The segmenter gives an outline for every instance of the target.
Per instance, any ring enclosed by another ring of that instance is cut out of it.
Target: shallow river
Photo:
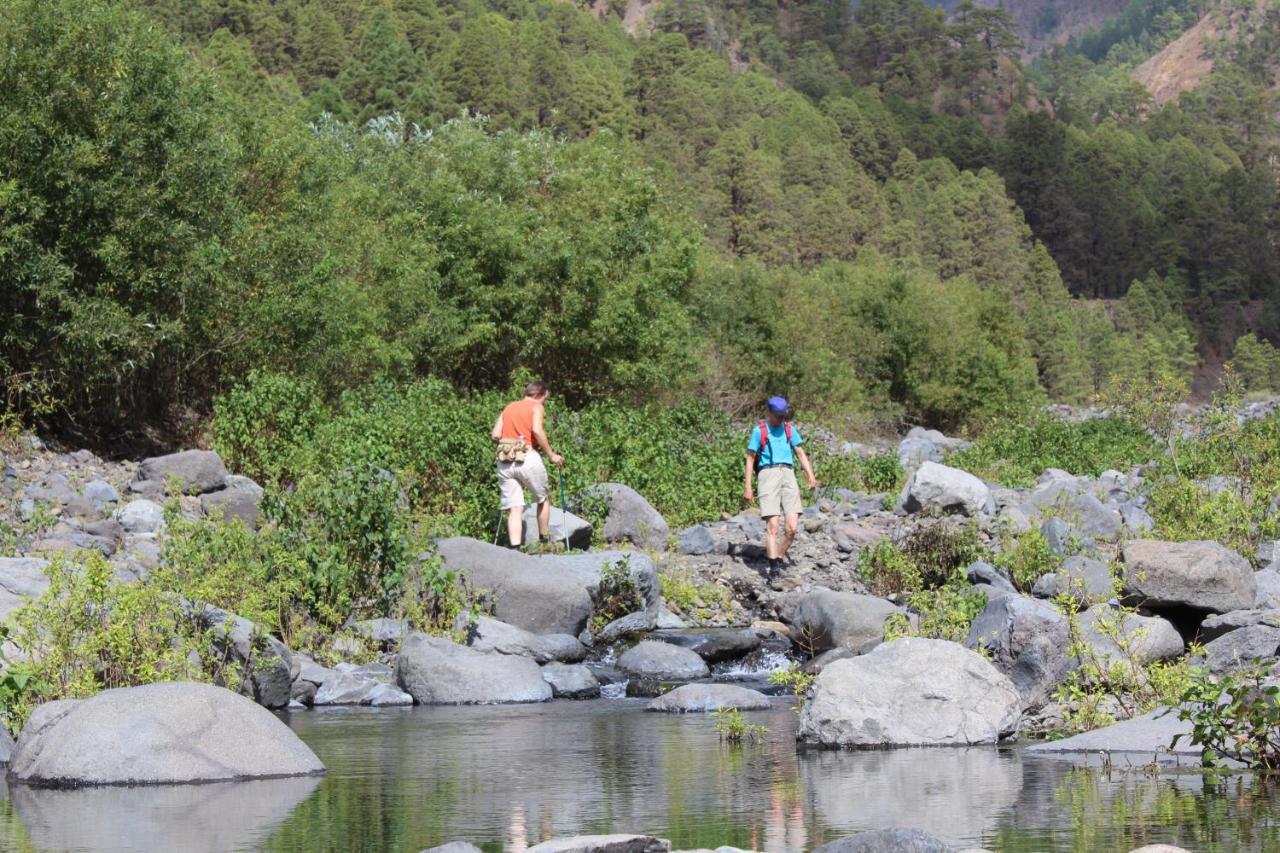
[[[730,845],[779,853],[803,850],[859,830],[896,826],[921,827],[956,845],[986,846],[1000,851],[1121,851],[1162,840],[1197,850],[1280,850],[1280,792],[1241,776],[1207,789],[1199,775],[1101,774],[1047,758],[1023,758],[1015,749],[944,749],[854,753],[796,752],[790,700],[779,698],[773,710],[743,715],[770,728],[760,745],[735,747],[719,743],[711,717],[646,714],[641,699],[477,708],[335,709],[293,714],[288,722],[329,766],[326,778],[179,787],[45,791],[12,788],[0,805],[0,850],[167,851],[412,851],[460,838],[492,850],[518,851],[552,836],[611,831],[644,832],[670,838],[680,847]]]

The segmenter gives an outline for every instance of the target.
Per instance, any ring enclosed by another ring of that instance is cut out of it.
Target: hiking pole
[[[494,546],[497,546],[502,523],[503,511],[499,509],[497,522],[493,539]]]
[[[562,517],[561,521],[566,551],[570,550],[567,520],[567,507],[565,495],[563,472],[563,466],[561,465],[558,472],[559,478],[559,487],[561,502]]]

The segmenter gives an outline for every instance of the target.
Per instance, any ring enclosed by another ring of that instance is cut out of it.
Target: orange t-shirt
[[[537,401],[531,398],[524,398],[507,405],[501,413],[502,425],[501,439],[506,440],[517,440],[521,439],[532,448],[536,449],[533,428],[533,417],[535,409],[540,405]]]

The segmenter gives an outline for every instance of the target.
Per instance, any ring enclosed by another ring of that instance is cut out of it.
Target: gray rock
[[[967,569],[967,579],[972,584],[984,584],[1012,594],[1017,592],[1006,571],[1000,569],[988,562],[979,560],[970,565]]]
[[[958,644],[940,640],[906,638],[884,643],[865,655],[829,664],[818,676],[800,717],[798,740],[830,747],[861,748],[906,746],[992,744],[1017,731],[1022,701],[1012,681],[977,653]]]
[[[550,511],[549,524],[549,540],[562,545],[567,539],[570,548],[584,550],[590,547],[593,529],[591,523],[573,514],[553,506]],[[526,507],[523,518],[524,524],[523,534],[525,542],[537,542],[539,536],[536,513],[536,506],[531,504]]]
[[[114,517],[127,533],[142,534],[155,533],[164,529],[165,525],[164,515],[162,507],[155,502],[145,499],[135,499],[119,507],[116,511]]]
[[[427,634],[413,633],[404,641],[395,666],[397,683],[420,704],[444,704],[451,705],[543,702],[552,698],[552,689],[543,678],[539,667],[532,659],[515,655],[487,654]]]
[[[649,836],[614,834],[583,836],[551,840],[528,848],[526,853],[668,853],[671,849],[669,842]]]
[[[1264,609],[1275,609],[1280,608],[1280,572],[1273,568],[1269,568],[1255,572],[1255,606]]]
[[[655,628],[664,630],[679,629],[683,629],[688,627],[687,623],[682,619],[671,611],[664,604],[657,609],[655,617]]]
[[[211,630],[214,647],[229,664],[227,671],[223,674],[228,686],[253,699],[265,707],[276,709],[286,707],[290,701],[293,678],[292,652],[282,642],[260,630],[251,621],[225,610],[209,605],[187,605],[190,616]]]
[[[317,706],[342,705],[405,706],[414,704],[411,696],[385,683],[350,673],[334,672],[332,676],[327,678],[316,691],[312,703]]]
[[[0,726],[0,765],[7,765],[10,761],[16,743],[6,728]]]
[[[718,631],[710,633],[690,648],[710,664],[739,659],[759,649],[763,642],[755,630],[748,628],[743,629]]]
[[[1249,665],[1258,660],[1267,660],[1275,658],[1280,648],[1280,629],[1272,625],[1256,624],[1231,631],[1205,644],[1204,662],[1212,673],[1219,674]]]
[[[221,489],[226,483],[227,471],[217,452],[202,450],[187,450],[171,454],[145,459],[139,464],[136,476],[137,482],[150,481],[166,484],[173,482],[183,494],[196,495]]]
[[[1267,567],[1278,560],[1280,560],[1280,540],[1266,540],[1260,542],[1256,550],[1256,554],[1257,564],[1262,567]]]
[[[1010,677],[1022,698],[1024,708],[1039,708],[1048,701],[1054,689],[1072,667],[1068,653],[1070,634],[1070,623],[1055,607],[1042,601],[1018,595],[1010,595],[989,602],[972,624],[966,644],[971,648],[986,650],[997,668]]]
[[[352,626],[354,631],[360,636],[369,641],[384,647],[397,646],[411,630],[410,624],[408,620],[380,617],[372,619],[357,621]]]
[[[929,439],[921,437],[908,437],[900,441],[897,448],[897,454],[899,462],[903,469],[909,470],[927,461],[941,463],[944,457],[942,450]]]
[[[856,657],[859,653],[847,647],[837,647],[821,653],[804,664],[802,670],[807,674],[817,675],[827,666],[836,661]]]
[[[1202,622],[1198,632],[1198,639],[1203,642],[1209,642],[1238,629],[1261,624],[1280,628],[1280,611],[1255,609],[1211,615]]]
[[[1123,519],[1117,506],[1113,504],[1105,504],[1092,494],[1084,492],[1073,499],[1071,508],[1076,517],[1076,528],[1085,535],[1096,539],[1113,540],[1118,536],[1123,526]]]
[[[114,503],[119,502],[120,498],[118,491],[110,484],[100,479],[95,479],[86,484],[81,491],[84,497],[98,503]]]
[[[540,663],[556,661],[577,663],[587,656],[587,648],[575,638],[567,635],[552,635],[540,636],[492,618],[482,616],[477,619],[470,633],[468,645],[477,651],[529,657]]]
[[[891,602],[872,596],[848,592],[839,592],[819,587],[800,598],[791,621],[796,630],[795,637],[797,644],[808,653],[813,654],[841,646],[858,649],[870,641],[883,638],[885,620],[892,614],[901,611]]]
[[[157,502],[165,501],[166,495],[166,488],[163,482],[156,480],[135,480],[126,487],[129,493]]]
[[[10,615],[29,600],[41,596],[47,589],[50,582],[46,572],[48,561],[37,558],[0,557],[0,622],[7,620]]]
[[[252,702],[225,689],[207,684],[164,682],[105,691],[85,700],[63,703],[36,718],[35,714],[21,733],[10,763],[11,778],[28,783],[62,786],[204,782],[274,776],[296,776],[320,773],[325,769],[313,752],[278,718]]]
[[[373,661],[359,665],[347,662],[341,662],[335,665],[335,671],[384,682],[389,684],[394,681],[394,669],[390,666],[379,661]]]
[[[584,554],[531,556],[468,538],[458,537],[440,540],[437,547],[446,567],[464,574],[471,586],[490,591],[494,605],[494,615],[497,619],[538,634],[566,634],[578,636],[592,614],[592,597],[600,585],[602,567],[625,560],[647,608],[655,608],[660,601],[657,571],[652,560],[638,552],[601,551]]]
[[[1040,531],[1045,540],[1050,552],[1057,556],[1067,556],[1082,549],[1085,543],[1078,533],[1071,528],[1065,521],[1056,517],[1051,517],[1041,524]]]
[[[677,538],[677,549],[681,554],[693,556],[700,556],[713,553],[716,549],[716,540],[710,529],[702,525],[698,525],[681,530]]]
[[[256,529],[259,521],[261,500],[264,493],[262,487],[249,478],[236,475],[228,475],[225,479],[225,486],[218,490],[201,495],[200,500],[202,510],[206,516],[228,520],[239,520],[251,529]]]
[[[1142,535],[1149,532],[1155,528],[1154,520],[1143,507],[1131,501],[1120,505],[1120,512],[1125,527],[1130,533]]]
[[[1154,609],[1165,607],[1189,607],[1218,613],[1253,608],[1256,600],[1256,585],[1252,568],[1240,555],[1216,542],[1208,541],[1177,543],[1152,540],[1139,540],[1128,543],[1123,550],[1125,565],[1124,585],[1127,594],[1144,606]]]
[[[463,842],[455,841],[421,851],[419,853],[483,853],[481,849],[469,843]]]
[[[595,637],[595,643],[603,645],[609,645],[628,636],[650,632],[656,628],[656,614],[652,609],[634,612],[618,618],[603,627]]]
[[[859,833],[815,848],[814,853],[949,853],[950,848],[934,836],[922,831],[913,829],[887,829]]]
[[[706,664],[696,652],[660,641],[646,640],[627,650],[618,659],[618,667],[628,675],[664,681],[686,681],[709,677],[710,672]]]
[[[1107,565],[1099,560],[1077,555],[1067,558],[1057,572],[1048,573],[1038,578],[1033,586],[1032,594],[1040,598],[1051,599],[1068,592],[1082,608],[1109,599],[1113,593],[1113,580],[1111,571]]]
[[[51,473],[26,486],[24,490],[24,497],[35,502],[45,503],[64,504],[72,500],[78,494],[71,486],[67,477],[59,473]]]
[[[1169,748],[1175,736],[1190,734],[1191,722],[1181,722],[1169,709],[1161,708],[1146,714],[1102,728],[1060,740],[1031,744],[1024,750],[1028,754],[1050,755],[1059,754],[1082,756],[1095,755],[1100,752],[1154,755],[1168,753],[1199,756],[1200,749],[1192,745],[1183,737],[1175,748]]]
[[[1139,664],[1176,658],[1184,652],[1183,640],[1172,624],[1160,617],[1148,617],[1122,611],[1107,604],[1099,604],[1084,612],[1079,618],[1080,639],[1088,646],[1099,663],[1106,667],[1119,663],[1127,663],[1130,659]],[[1122,650],[1121,643],[1127,648]]]
[[[926,461],[914,472],[905,489],[904,507],[909,513],[929,509],[973,515],[992,512],[994,508],[990,489],[983,481],[969,473],[933,462]]]
[[[590,699],[600,697],[601,685],[596,677],[587,666],[580,664],[550,663],[542,667],[542,677],[550,685],[555,698],[578,699]]]
[[[725,684],[686,684],[655,698],[646,708],[651,711],[666,712],[708,712],[725,708],[741,710],[759,710],[771,707],[769,698],[758,691],[741,686]]]
[[[664,518],[644,497],[628,486],[617,483],[602,483],[589,490],[590,496],[608,501],[608,509],[604,525],[605,541],[613,544],[629,542],[638,547],[656,550],[666,550],[670,529]]]

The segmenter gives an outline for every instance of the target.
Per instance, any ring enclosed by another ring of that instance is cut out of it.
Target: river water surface
[[[796,751],[790,699],[778,698],[772,709],[743,716],[770,729],[759,745],[732,746],[719,742],[710,716],[645,713],[643,700],[621,699],[494,707],[318,710],[292,714],[287,721],[330,768],[325,778],[153,788],[40,791],[13,786],[0,806],[0,847],[6,850],[147,851],[417,851],[452,839],[470,840],[488,851],[518,851],[553,836],[629,830],[670,838],[679,848],[733,846],[779,853],[805,850],[856,831],[897,826],[920,827],[957,846],[982,846],[1001,851],[1122,851],[1153,842],[1176,843],[1193,850],[1280,850],[1280,799],[1271,787],[1240,775],[1207,787],[1199,774],[1082,771],[1059,759],[1023,757],[1016,749],[945,749],[856,752]]]

